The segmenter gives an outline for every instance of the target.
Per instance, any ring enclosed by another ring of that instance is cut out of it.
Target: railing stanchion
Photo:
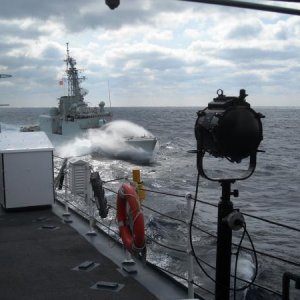
[[[68,178],[68,173],[66,169],[64,172],[65,189],[65,212],[63,214],[64,219],[63,219],[65,223],[72,223],[72,221],[73,220],[69,219],[71,215],[69,212],[69,202],[68,204],[69,197],[67,189],[68,189],[69,185]]]
[[[185,197],[187,201],[187,219],[186,221],[188,233],[187,246],[188,266],[188,298],[190,299],[194,299],[194,287],[193,283],[194,271],[193,258],[191,246],[191,236],[190,232],[191,228],[190,225],[192,213],[192,195],[188,192]]]
[[[94,217],[94,213],[92,199],[92,195],[90,179],[90,173],[89,169],[88,169],[86,173],[87,179],[86,195],[88,203],[89,219],[89,230],[87,233],[87,235],[91,236],[95,236],[96,234],[96,233],[93,228]],[[89,166],[87,167],[89,168]]]
[[[129,274],[136,274],[138,272],[136,266],[136,264],[133,258],[132,257],[131,253],[127,250],[125,248],[125,258],[122,262],[122,270]]]

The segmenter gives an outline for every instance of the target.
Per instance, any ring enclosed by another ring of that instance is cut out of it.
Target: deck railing
[[[69,191],[69,187],[65,182],[62,186],[63,190],[57,193],[57,200],[65,206],[67,216],[68,210],[71,209],[88,219],[91,227],[95,226],[116,240],[116,242],[121,243],[117,225],[114,221],[116,206],[116,195],[118,191],[110,185],[115,185],[116,181],[122,183],[129,179],[123,178],[113,178],[104,182],[104,188],[107,193],[108,203],[110,210],[107,220],[97,217],[95,213],[95,203],[93,203],[94,208],[90,209],[85,197],[76,196],[72,196]],[[190,247],[191,240],[187,239],[187,244],[175,246],[169,245],[152,235],[146,230],[147,243],[153,243],[157,246],[163,248],[170,255],[175,252],[187,256],[187,270],[181,274],[174,272],[152,260],[147,262],[159,270],[178,280],[180,284],[188,287],[189,294],[189,298],[193,297],[194,291],[201,296],[204,292],[204,298],[214,295],[214,291],[209,287],[204,286],[201,281],[197,282],[194,275],[194,259],[198,261],[202,270],[209,278],[213,278],[215,274],[215,266],[198,256],[193,257]],[[202,235],[212,239],[218,239],[215,233],[198,225],[190,224],[191,216],[191,206],[193,201],[204,206],[209,206],[215,208],[217,216],[217,205],[206,201],[194,198],[190,193],[184,194],[180,194],[145,188],[142,189],[148,193],[148,198],[151,199],[150,194],[163,195],[181,200],[186,206],[186,219],[177,218],[162,212],[148,205],[147,200],[142,202],[142,207],[146,216],[148,215],[147,211],[158,216],[171,220],[179,225],[186,226],[187,230],[192,229],[192,233],[195,237],[195,232],[200,232]],[[286,257],[287,253],[280,256],[263,251],[255,249],[253,243],[251,247],[244,246],[240,243],[232,242],[232,248],[239,252],[242,251],[249,253],[253,256],[258,257],[258,261],[268,259],[277,264],[280,264],[287,272],[291,269],[299,274],[300,262]],[[272,286],[268,286],[240,278],[235,274],[231,274],[232,279],[243,283],[243,287],[233,291],[234,296],[236,291],[240,291],[251,286],[281,299],[283,295],[279,285],[276,289]],[[276,227],[280,227],[288,232],[300,233],[300,229],[265,218],[242,212],[247,222],[251,219]],[[55,167],[56,173],[58,173],[62,162],[58,159]],[[284,274],[277,274],[280,280]]]

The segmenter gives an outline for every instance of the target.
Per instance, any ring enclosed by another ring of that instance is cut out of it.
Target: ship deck
[[[122,270],[121,264],[125,257],[123,249],[106,237],[98,232],[96,237],[90,237],[85,234],[89,228],[78,216],[72,215],[73,222],[69,224],[64,223],[60,217],[64,210],[58,205],[53,205],[53,207],[41,210],[32,210],[7,212],[0,209],[0,288],[2,300],[27,299],[43,300],[64,299],[82,300],[87,299],[141,299],[145,300],[164,299],[180,299],[187,298],[186,291],[150,268],[137,261],[137,274],[131,275]],[[95,288],[99,281],[119,283],[117,288],[102,287],[99,289]],[[78,266],[87,261],[91,261],[95,264],[85,270],[80,270]]]

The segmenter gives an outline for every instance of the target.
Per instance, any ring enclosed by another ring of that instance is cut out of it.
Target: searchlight
[[[253,173],[256,162],[256,155],[258,151],[258,147],[263,138],[261,118],[263,118],[263,115],[254,111],[246,101],[247,94],[245,90],[241,89],[238,97],[234,96],[225,96],[222,89],[217,90],[217,97],[212,100],[205,109],[198,111],[198,116],[195,125],[195,136],[197,141],[198,167],[199,172],[205,177],[209,179],[203,170],[202,160],[206,152],[218,158],[225,158],[232,162],[240,163],[245,158],[250,157],[250,164],[251,174],[246,173],[248,178]]]
[[[261,118],[265,116],[254,111],[246,101],[247,94],[245,90],[241,89],[238,97],[234,96],[225,96],[222,89],[217,90],[217,97],[212,100],[205,109],[198,111],[194,130],[197,143],[197,150],[192,152],[197,152],[197,166],[199,174],[209,180],[213,181],[217,181],[221,184],[222,192],[218,206],[217,245],[216,259],[215,292],[215,300],[230,300],[230,282],[232,253],[231,249],[232,241],[232,230],[237,230],[243,228],[246,233],[245,221],[242,214],[237,210],[233,208],[233,204],[230,198],[239,196],[238,190],[231,190],[231,185],[237,180],[243,180],[249,178],[254,172],[256,165],[256,158],[259,145],[263,138]],[[228,159],[231,163],[239,163],[244,159],[249,157],[249,164],[248,169],[238,176],[223,178],[217,178],[208,176],[203,167],[203,161],[206,152],[215,157]]]

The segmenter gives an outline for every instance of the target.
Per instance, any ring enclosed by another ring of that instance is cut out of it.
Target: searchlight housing
[[[226,158],[230,161],[239,163],[243,159],[248,157],[252,154],[257,152],[258,147],[263,138],[261,119],[263,115],[255,112],[245,100],[247,96],[245,89],[240,89],[240,95],[237,97],[230,96],[228,97],[223,94],[223,90],[219,89],[217,92],[218,96],[209,103],[207,108],[197,112],[198,117],[195,126],[195,134],[197,142],[197,150],[201,152],[207,152],[216,157]]]
[[[113,9],[117,8],[120,4],[120,0],[105,0],[106,5],[111,9],[113,10]]]

